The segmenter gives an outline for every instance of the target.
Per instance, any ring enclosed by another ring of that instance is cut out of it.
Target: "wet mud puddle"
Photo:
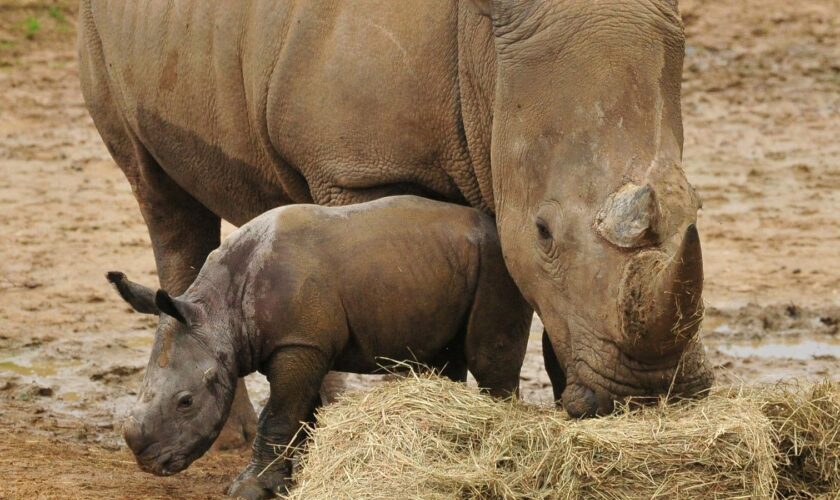
[[[742,343],[724,344],[717,346],[720,351],[726,354],[741,358],[752,357],[803,360],[830,358],[840,359],[840,339],[793,339],[785,341],[760,341],[748,343]]]

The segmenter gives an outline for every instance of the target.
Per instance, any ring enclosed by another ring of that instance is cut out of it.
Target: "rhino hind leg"
[[[464,349],[464,340],[466,336],[466,332],[462,332],[445,350],[444,358],[439,364],[439,374],[455,382],[466,382],[468,370]]]
[[[490,277],[487,281],[479,283],[467,326],[465,345],[467,365],[480,387],[494,397],[504,398],[518,395],[520,371],[525,357],[533,311],[520,295],[510,279],[501,273],[490,273]]]

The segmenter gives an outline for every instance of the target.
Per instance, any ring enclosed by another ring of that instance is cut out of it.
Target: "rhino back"
[[[413,3],[411,9],[400,8],[385,0],[361,0],[357,2],[305,1],[252,1],[231,3],[189,0],[150,3],[89,0],[81,8],[90,12],[103,55],[98,77],[107,79],[120,113],[129,129],[176,182],[218,215],[239,224],[272,207],[296,201],[340,205],[406,192],[475,205],[483,204],[471,164],[460,113],[458,78],[457,3],[429,0]],[[233,198],[230,193],[247,193]]]
[[[477,284],[480,246],[494,236],[486,234],[487,226],[483,222],[491,217],[474,209],[411,196],[385,198],[367,203],[340,207],[292,206],[279,209],[275,221],[277,234],[271,258],[285,271],[266,274],[282,276],[291,282],[271,285],[283,289],[302,289],[305,282],[316,283],[322,294],[338,297],[334,310],[321,312],[326,315],[345,314],[351,339],[347,356],[337,361],[338,370],[359,371],[374,369],[376,355],[408,360],[412,355],[422,362],[453,338],[465,325]],[[304,315],[308,311],[293,311]]]
[[[92,19],[81,28],[96,33],[84,33],[79,37],[101,45],[102,60],[94,62],[98,79],[107,80],[116,109],[127,129],[179,185],[218,215],[240,224],[268,208],[292,201],[305,201],[308,196],[304,181],[274,160],[257,126],[260,122],[255,114],[263,101],[273,59],[269,50],[248,50],[251,44],[269,48],[280,43],[277,34],[268,28],[286,17],[281,3],[251,2],[222,6],[220,2],[209,2],[185,0],[162,2],[114,2],[92,0],[81,3],[81,15]]]
[[[460,202],[478,203],[478,189],[471,169],[460,114],[458,76],[458,3],[453,1],[423,0],[412,2],[410,9],[387,0],[363,0],[354,2],[311,1],[296,10],[270,86],[267,118],[270,135],[278,151],[305,174],[316,203],[335,205],[364,201],[385,195],[409,192]]]

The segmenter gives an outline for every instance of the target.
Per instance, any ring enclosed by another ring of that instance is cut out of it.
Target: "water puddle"
[[[716,347],[722,352],[729,355],[742,358],[750,357],[807,360],[830,356],[840,359],[840,339],[815,340],[811,339],[792,339],[788,341],[776,341],[720,344]]]
[[[12,373],[17,375],[39,377],[49,377],[54,376],[63,369],[81,365],[83,362],[76,360],[66,360],[40,359],[36,351],[23,353],[16,356],[0,358],[0,372]]]

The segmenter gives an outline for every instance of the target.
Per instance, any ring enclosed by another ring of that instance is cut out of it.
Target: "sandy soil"
[[[119,268],[140,282],[155,283],[156,277],[146,231],[127,183],[110,159],[82,105],[73,45],[75,24],[71,3],[0,0],[0,369],[0,497],[215,497],[244,463],[244,453],[209,454],[184,473],[165,480],[140,473],[119,438],[118,423],[140,383],[155,320],[131,313],[102,279],[105,271]],[[708,315],[702,332],[721,381],[767,382],[790,377],[839,377],[840,334],[840,157],[840,0],[741,0],[734,2],[683,0],[682,5],[688,36],[685,82],[685,169],[705,201],[700,221],[706,261]],[[550,390],[535,339],[522,374],[524,397],[536,403],[550,400]],[[265,397],[265,387],[251,379],[256,404]]]

